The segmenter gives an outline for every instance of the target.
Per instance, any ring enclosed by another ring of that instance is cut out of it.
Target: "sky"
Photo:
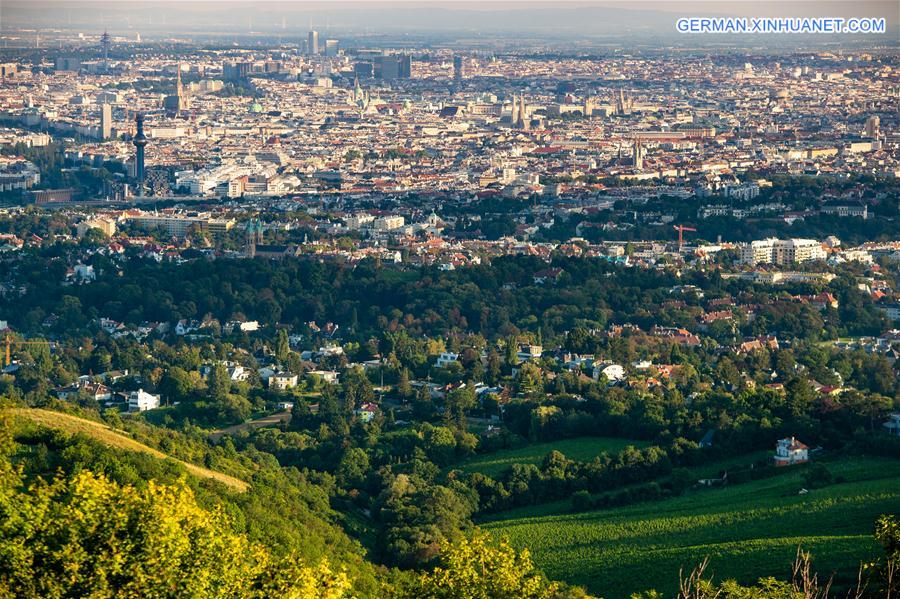
[[[672,31],[675,19],[681,16],[840,17],[886,17],[889,27],[886,42],[897,44],[897,26],[900,19],[900,0],[870,0],[854,1],[820,0],[750,1],[740,0],[636,0],[611,2],[494,0],[485,2],[457,0],[357,0],[353,1],[321,0],[317,2],[225,0],[120,0],[99,2],[75,0],[0,0],[0,27],[6,31],[21,28],[75,28],[152,32],[251,30],[262,32],[297,31],[314,27],[321,30],[350,31],[367,30],[403,31],[454,30],[473,33],[497,31],[564,31],[587,36],[631,32]]]

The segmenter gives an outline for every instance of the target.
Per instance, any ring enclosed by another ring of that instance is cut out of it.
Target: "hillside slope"
[[[146,454],[164,460],[171,460],[181,465],[192,475],[221,482],[231,488],[244,493],[249,487],[248,483],[235,477],[177,459],[135,440],[123,432],[117,431],[102,423],[59,412],[34,408],[10,408],[11,413],[17,418],[22,418],[43,426],[60,430],[71,434],[78,433],[85,434],[108,446]]]
[[[803,487],[802,470],[789,471],[779,476],[721,489],[696,491],[677,498],[611,509],[573,513],[562,503],[553,504],[557,511],[517,509],[483,525],[497,537],[509,539],[514,546],[530,548],[536,564],[552,578],[584,586],[589,590],[610,598],[627,597],[636,590],[655,588],[667,594],[675,594],[679,568],[688,571],[709,556],[711,573],[718,580],[733,578],[745,584],[764,576],[787,577],[798,546],[812,553],[815,569],[826,578],[834,573],[837,587],[855,583],[859,562],[872,560],[879,550],[870,533],[878,515],[896,512],[899,500],[900,461],[886,458],[851,458],[828,464],[829,469],[843,481],[799,495],[798,490]]]

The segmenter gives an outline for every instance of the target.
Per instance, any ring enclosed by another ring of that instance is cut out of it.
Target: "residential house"
[[[889,420],[883,423],[883,427],[887,434],[900,437],[900,412],[899,412],[889,414]]]
[[[773,457],[775,466],[787,466],[807,462],[809,447],[793,437],[778,440],[776,446],[776,452]]]
[[[625,369],[620,365],[613,363],[603,362],[599,362],[594,365],[592,377],[597,381],[601,375],[605,376],[607,380],[610,384],[615,384],[626,379]]]
[[[143,389],[139,389],[136,391],[132,391],[128,396],[128,408],[130,412],[141,412],[158,408],[160,405],[160,396],[151,394],[143,391]]]
[[[375,417],[378,412],[378,406],[373,403],[365,403],[353,411],[362,422],[370,422]]]
[[[459,358],[459,354],[447,352],[440,354],[435,363],[435,367],[440,368],[445,368],[451,364],[457,362]]]
[[[268,379],[268,385],[270,389],[282,391],[296,387],[298,383],[298,375],[284,372],[280,372],[272,375]]]

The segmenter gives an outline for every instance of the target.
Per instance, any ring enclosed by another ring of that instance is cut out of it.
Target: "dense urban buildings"
[[[900,75],[895,2],[830,3],[827,10],[886,30],[828,35],[679,33],[675,23],[703,3],[646,3],[638,10],[600,3],[253,3],[137,2],[125,4],[5,0],[0,33],[0,542],[0,596],[376,597],[413,598],[887,597],[897,595],[900,450]],[[737,20],[750,10],[820,27],[818,4],[715,5]]]

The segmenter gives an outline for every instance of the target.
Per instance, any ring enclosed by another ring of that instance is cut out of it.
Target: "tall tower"
[[[261,222],[257,219],[249,219],[245,232],[246,233],[245,246],[245,255],[250,258],[256,257],[256,246],[262,244],[263,238],[263,231]]]
[[[138,195],[142,196],[144,189],[144,174],[145,160],[144,156],[145,150],[148,140],[144,133],[143,127],[144,121],[144,115],[141,111],[135,114],[136,132],[132,142],[136,148],[135,177],[138,188]]]
[[[317,55],[319,54],[318,39],[318,32],[314,30],[310,30],[308,34],[308,41],[307,48],[309,56]]]
[[[518,119],[515,125],[517,128],[524,129],[528,129],[529,127],[530,121],[527,114],[527,110],[524,96],[521,96],[519,100],[520,100],[520,105],[518,111]]]
[[[454,72],[454,82],[458,87],[463,78],[463,57],[456,55],[458,56],[454,56],[453,62]]]
[[[104,66],[105,68],[108,61],[109,50],[111,43],[111,38],[106,29],[100,39],[103,52]]]
[[[880,116],[874,115],[868,118],[865,123],[865,133],[866,137],[876,139],[880,137]]]
[[[639,138],[635,136],[634,140],[633,153],[633,165],[636,170],[642,170],[643,166],[643,149]]]
[[[183,97],[183,86],[181,76],[181,65],[179,64],[177,69],[176,90],[176,95],[178,98],[180,104]]]
[[[103,141],[109,139],[112,135],[112,111],[110,103],[103,103],[101,107],[100,124],[100,137]]]

